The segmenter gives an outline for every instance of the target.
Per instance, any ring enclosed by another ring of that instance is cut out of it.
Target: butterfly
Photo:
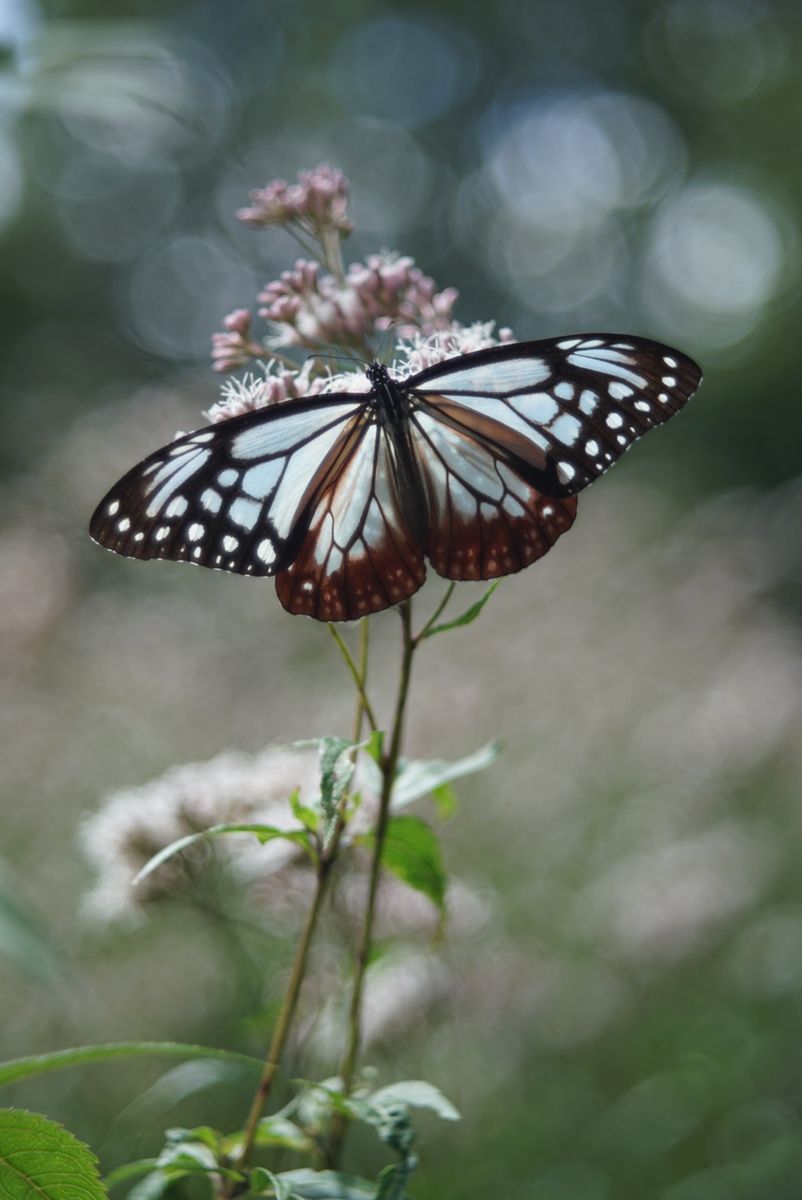
[[[519,571],[544,555],[575,520],[577,493],[603,473],[643,433],[673,416],[701,383],[700,367],[679,351],[651,340],[615,334],[588,334],[522,343],[511,343],[450,358],[401,380],[376,361],[365,368],[369,391],[335,392],[279,403],[182,436],[133,467],[106,495],[91,518],[90,535],[104,547],[131,558],[179,560],[246,575],[275,577],[278,596],[286,610],[330,622],[355,619],[399,603],[422,587],[428,560],[439,575],[451,580],[489,579]]]

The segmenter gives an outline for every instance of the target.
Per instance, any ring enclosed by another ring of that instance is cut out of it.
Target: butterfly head
[[[366,374],[374,389],[380,388],[381,386],[391,382],[391,377],[387,368],[384,364],[374,361],[366,367]]]

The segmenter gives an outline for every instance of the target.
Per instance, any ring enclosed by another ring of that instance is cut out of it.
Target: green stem
[[[432,628],[447,606],[456,587],[456,582],[450,582],[445,591],[441,599],[432,614],[414,638],[415,646],[426,637],[428,631]]]
[[[375,732],[378,728],[376,718],[365,689],[364,672],[367,656],[367,621],[363,621],[360,636],[364,638],[364,643],[360,642],[360,667],[356,664],[345,642],[335,624],[329,623],[328,628],[348,668],[357,689],[359,697],[358,714],[357,721],[361,732],[362,714],[367,718],[371,731]],[[359,740],[357,735],[353,741]]]
[[[246,1167],[252,1153],[259,1121],[268,1101],[276,1073],[286,1045],[298,1002],[307,964],[310,947],[324,896],[330,868],[333,860],[330,854],[319,861],[315,892],[293,960],[290,977],[256,1091],[244,1127],[242,1144],[232,1166],[240,1170]]]
[[[411,603],[407,599],[400,607],[402,626],[402,656],[399,682],[389,746],[382,756],[382,785],[379,808],[374,834],[374,842],[365,915],[356,953],[353,988],[348,1023],[349,1030],[348,1043],[340,1074],[344,1093],[350,1092],[356,1070],[361,1044],[361,1021],[365,979],[372,948],[374,924],[384,845],[389,822],[392,794],[401,749],[405,714],[409,690],[412,663],[416,642],[412,634]],[[328,1158],[329,1165],[336,1166],[341,1152],[345,1129],[345,1122],[339,1113],[334,1120]]]

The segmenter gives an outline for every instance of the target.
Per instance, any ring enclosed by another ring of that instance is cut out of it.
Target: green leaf
[[[153,1172],[156,1165],[157,1160],[151,1157],[120,1165],[107,1174],[103,1180],[105,1187],[109,1190],[120,1184],[136,1179]]]
[[[449,783],[444,783],[432,790],[431,794],[437,816],[443,821],[450,819],[456,811],[457,805],[457,798],[453,786]]]
[[[314,1148],[314,1144],[299,1125],[284,1117],[276,1115],[264,1118],[258,1124],[254,1143],[259,1146],[278,1146],[283,1148],[301,1152],[308,1152]]]
[[[278,838],[291,841],[301,846],[309,853],[310,847],[307,829],[289,830],[257,823],[217,824],[198,833],[185,836],[164,847],[153,856],[138,873],[133,881],[135,886],[167,860],[192,845],[202,840],[223,834],[234,833],[252,833],[260,842],[265,843]]]
[[[211,1088],[241,1081],[243,1074],[242,1064],[211,1060],[207,1058],[182,1063],[168,1070],[117,1114],[115,1121],[116,1126],[142,1126],[152,1123],[166,1112],[188,1098]],[[248,1077],[252,1071],[249,1064]]]
[[[316,832],[319,824],[318,814],[311,808],[302,804],[300,800],[300,792],[297,788],[290,797],[290,804],[293,815],[300,821],[303,826],[311,832]]]
[[[475,621],[501,582],[500,578],[492,583],[482,596],[462,614],[452,620],[434,626],[426,630],[424,634],[425,639],[458,627],[465,626]]]
[[[3,1109],[0,1113],[0,1195],[6,1200],[105,1200],[107,1194],[98,1173],[96,1158],[89,1149],[61,1126],[37,1114],[23,1110]]]
[[[378,1178],[378,1187],[375,1194],[377,1200],[405,1200],[406,1194],[406,1182],[409,1172],[402,1167],[395,1165],[391,1165],[382,1170]]]
[[[466,757],[450,762],[443,760],[418,760],[402,761],[394,783],[392,804],[394,809],[406,807],[414,801],[432,793],[455,780],[485,769],[491,765],[498,757],[501,747],[499,741],[493,741]]]
[[[401,1103],[410,1107],[430,1109],[444,1120],[461,1120],[461,1115],[451,1102],[432,1084],[424,1080],[405,1080],[388,1085],[372,1093],[368,1098],[368,1102],[375,1106],[384,1108],[388,1105]]]
[[[128,1194],[127,1200],[159,1200],[173,1185],[178,1179],[183,1178],[182,1174],[165,1172],[157,1170],[145,1176],[134,1186]]]
[[[348,754],[354,747],[354,743],[346,739],[335,737],[325,737],[320,739],[319,758],[320,773],[321,807],[328,826],[332,825],[336,818],[340,803],[347,789],[354,772],[355,764]]]
[[[65,975],[65,963],[58,950],[29,908],[20,901],[18,888],[4,867],[0,864],[0,955],[26,976],[38,982],[51,984],[60,976]]]
[[[365,750],[370,759],[378,765],[381,765],[383,758],[384,731],[378,730],[374,730],[370,735],[365,744]]]
[[[261,1195],[268,1193],[268,1189],[272,1190],[275,1200],[291,1200],[292,1192],[292,1187],[291,1183],[263,1167],[257,1167],[251,1171],[249,1181],[249,1194]]]
[[[280,1173],[277,1178],[288,1183],[291,1189],[291,1194],[305,1200],[375,1200],[376,1186],[372,1181],[362,1178],[331,1171],[316,1172],[306,1167]]]
[[[447,880],[437,836],[428,824],[417,816],[405,815],[391,818],[388,824],[382,856],[383,865],[405,883],[429,897],[442,912],[444,908]],[[371,834],[360,840],[368,844],[373,844],[375,835]]]
[[[127,1042],[80,1047],[12,1060],[0,1065],[0,1085],[10,1083],[54,1070],[90,1063],[129,1057],[178,1057],[186,1059],[216,1059],[239,1063],[257,1072],[263,1067],[261,1060],[231,1051],[183,1043]]]

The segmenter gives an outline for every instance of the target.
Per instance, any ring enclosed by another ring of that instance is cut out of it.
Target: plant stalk
[[[374,834],[374,842],[365,915],[356,953],[353,989],[348,1022],[348,1044],[340,1072],[343,1090],[346,1095],[351,1091],[361,1045],[361,1022],[365,980],[373,943],[373,932],[384,845],[389,821],[392,795],[402,742],[405,713],[409,690],[412,662],[416,646],[412,631],[411,603],[407,600],[400,607],[402,626],[402,655],[398,690],[394,713],[389,747],[382,756],[382,785],[379,809]],[[336,1166],[340,1156],[345,1130],[345,1121],[342,1114],[335,1114],[328,1156],[329,1166]]]

